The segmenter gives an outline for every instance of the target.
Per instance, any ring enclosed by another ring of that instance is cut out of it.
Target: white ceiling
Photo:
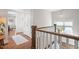
[[[55,12],[63,9],[43,9],[48,11],[51,12]]]
[[[44,10],[50,12],[55,12],[61,10],[63,9],[32,9],[35,10]],[[24,12],[24,13],[29,10],[33,10],[31,9],[11,9],[16,11],[19,12]]]
[[[21,9],[25,12],[28,10],[43,10],[51,12],[53,12],[58,11],[63,9]]]

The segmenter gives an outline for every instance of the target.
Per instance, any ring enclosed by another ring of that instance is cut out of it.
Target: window
[[[56,23],[59,29],[63,30],[64,33],[70,33],[68,34],[73,33],[72,26],[72,22],[55,22],[55,25]]]

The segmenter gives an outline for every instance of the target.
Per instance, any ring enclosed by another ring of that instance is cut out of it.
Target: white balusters
[[[51,50],[52,48],[52,34],[50,34],[50,46],[49,44]]]
[[[53,44],[52,37],[53,39],[53,35],[51,34],[38,31],[35,33],[37,34],[36,37],[36,49],[48,49],[49,47],[51,50],[53,46],[52,42]],[[54,49],[60,48],[61,50],[63,48],[62,44],[62,40],[65,40],[61,37],[63,36],[60,36],[54,35]],[[77,49],[78,49],[78,40],[75,40],[74,43],[74,48]],[[66,39],[66,45],[70,45],[69,44],[69,38],[65,37]],[[57,37],[58,37],[58,38],[57,39]],[[68,46],[68,47],[69,47],[70,46]]]
[[[48,49],[48,33],[46,33],[46,49]]]
[[[40,47],[40,32],[38,32],[38,44],[37,42],[38,46],[38,50]]]
[[[45,33],[42,32],[42,49],[44,49],[44,45]]]
[[[39,50],[41,45],[40,42],[40,32],[37,34],[39,34],[38,37],[39,35],[38,39],[38,43],[36,44],[38,44],[38,48]]]
[[[78,49],[78,40],[75,40],[74,43],[75,43],[74,46],[75,49]]]
[[[69,39],[67,37],[66,39],[66,43],[68,46],[69,42]]]
[[[40,32],[40,38],[39,42],[40,46],[40,49],[42,49],[42,32]]]
[[[37,36],[36,37],[36,49],[38,49],[38,32],[36,32]]]
[[[58,36],[58,41],[59,47],[61,50],[62,46],[62,37],[60,36]]]
[[[41,32],[40,33],[39,45],[40,49],[44,49],[44,45],[45,33]]]
[[[52,36],[51,34],[49,38],[48,35],[50,34],[46,33],[45,33],[37,31],[36,34],[37,34],[36,39],[36,48],[39,49],[48,49],[49,47],[48,48],[49,44],[49,43],[48,43],[50,39],[50,47],[51,49],[52,47]],[[49,39],[49,40],[48,41],[48,39]]]
[[[39,44],[40,40],[40,32],[37,31],[36,34],[37,34],[36,37],[36,49],[39,49],[40,47],[40,42]]]
[[[56,50],[57,42],[57,38],[55,34],[54,36],[54,47]]]
[[[43,36],[45,36],[43,32],[41,32],[41,36],[42,34],[41,39],[41,48],[44,49],[44,41],[45,37]]]

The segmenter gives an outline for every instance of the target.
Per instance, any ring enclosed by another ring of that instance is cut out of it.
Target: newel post
[[[54,25],[54,32],[56,32],[56,29],[57,25],[55,23]]]
[[[35,49],[36,47],[36,32],[37,26],[33,25],[35,26],[32,26],[32,49]]]
[[[54,47],[56,50],[57,46],[57,38],[55,34],[54,36]],[[56,24],[54,24],[54,32],[56,32]]]

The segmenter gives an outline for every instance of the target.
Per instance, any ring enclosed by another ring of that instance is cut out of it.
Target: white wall
[[[0,16],[2,16],[6,17],[8,13],[6,9],[0,9]]]
[[[66,10],[61,10],[57,12],[53,12],[52,15],[52,24],[56,21],[64,21],[62,22],[67,21],[72,21],[73,23],[73,31],[75,34],[79,34],[79,26],[78,28],[79,22],[79,10],[77,9],[66,9],[68,10],[64,9]]]
[[[51,26],[52,22],[51,23],[52,17],[51,12],[47,11],[48,10],[38,9],[34,9],[33,11],[32,9],[33,21],[33,25],[37,25],[38,27],[47,26]]]

